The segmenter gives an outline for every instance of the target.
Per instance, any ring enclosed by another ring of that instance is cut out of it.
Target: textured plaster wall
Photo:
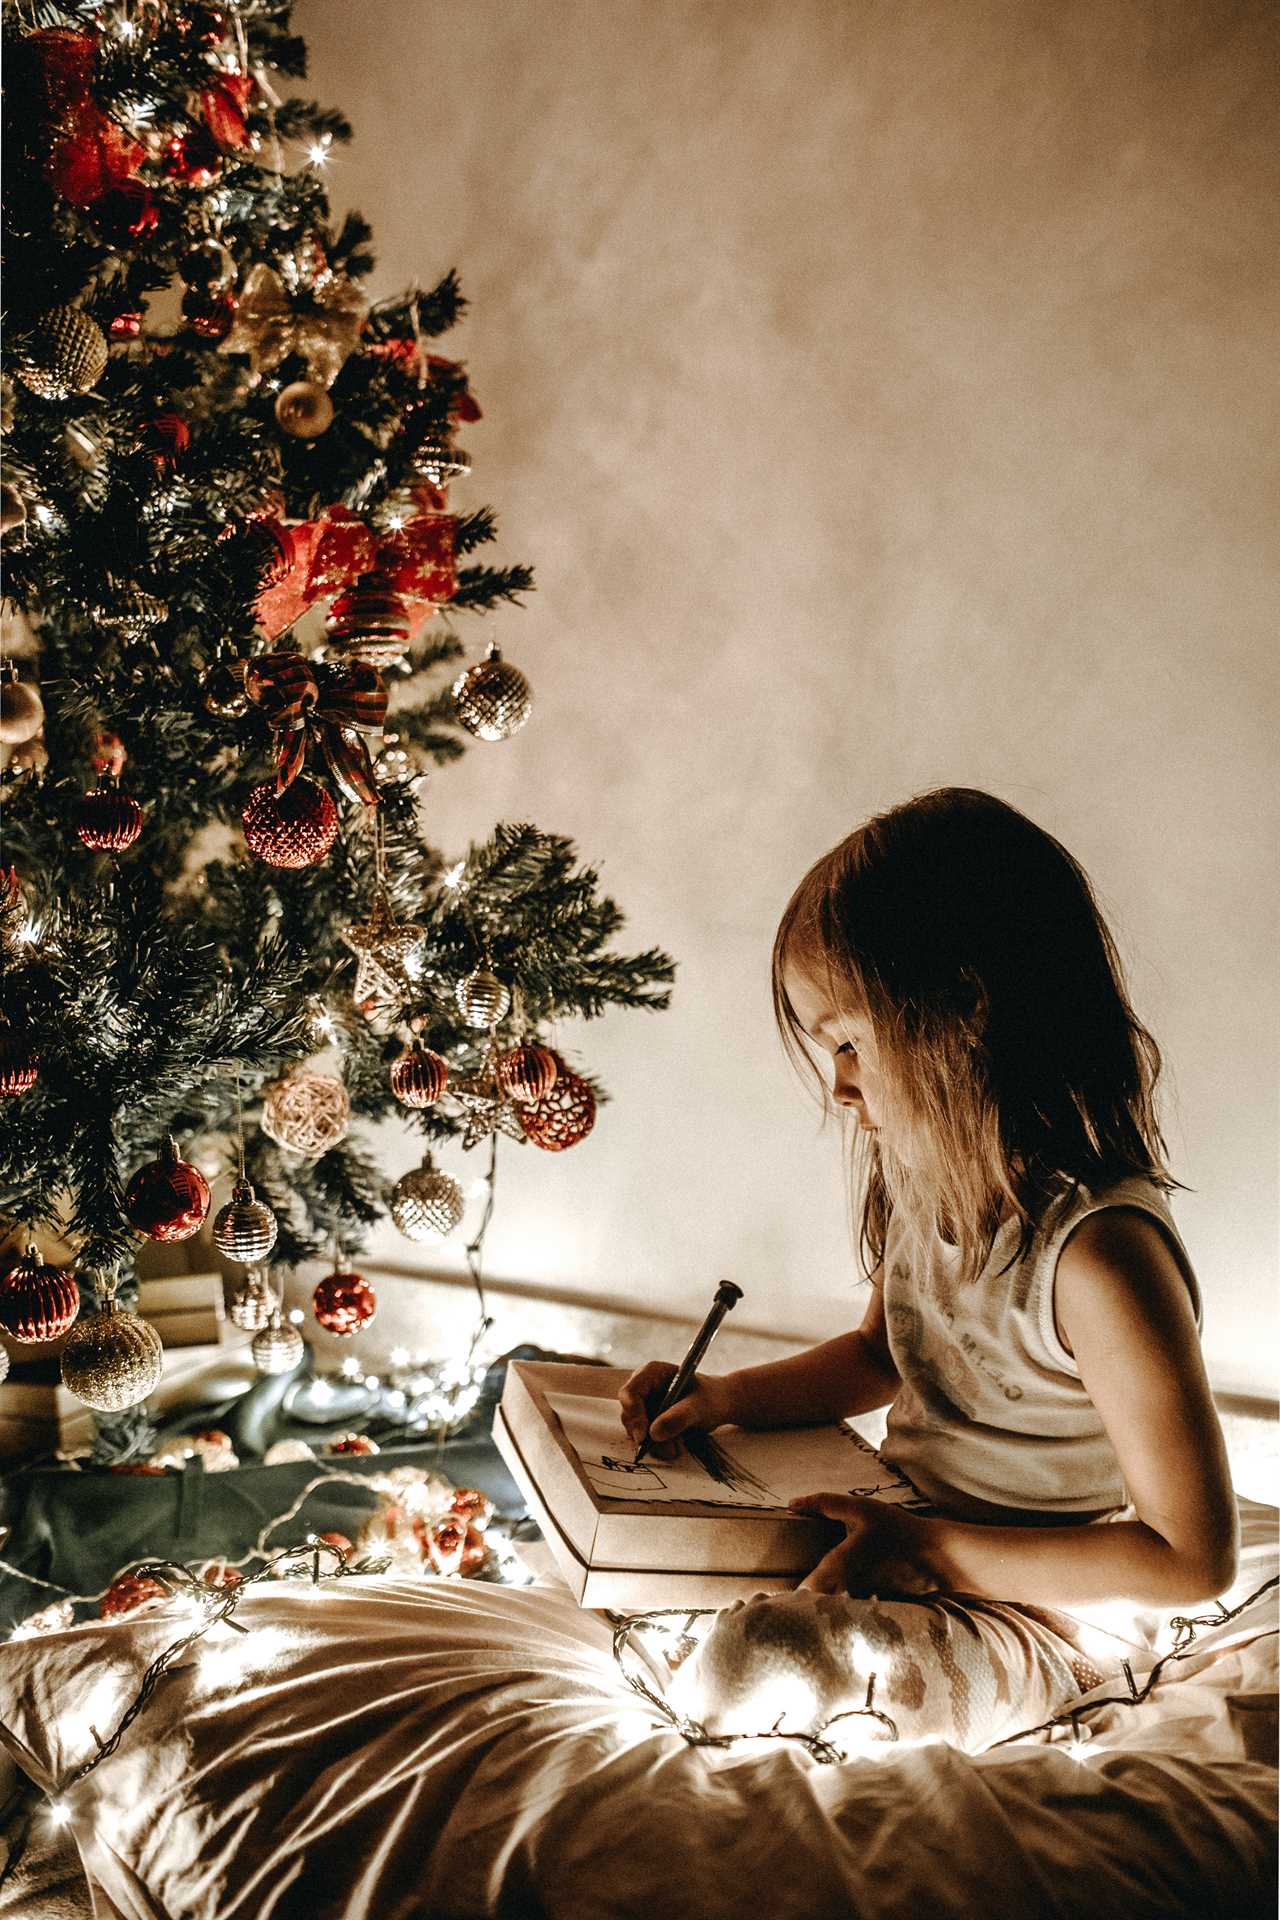
[[[617,1016],[563,1034],[616,1094],[587,1144],[561,1157],[510,1147],[487,1258],[495,1276],[699,1314],[719,1274],[744,1285],[743,1322],[802,1334],[834,1332],[861,1310],[846,1237],[835,1134],[821,1135],[771,1032],[766,967],[775,918],[806,863],[870,811],[941,781],[989,786],[1061,836],[1093,874],[1131,969],[1137,1004],[1165,1047],[1179,1217],[1206,1287],[1208,1355],[1219,1385],[1262,1389],[1273,1377],[1277,1235],[1276,804],[1276,9],[1257,0],[701,0],[304,0],[314,93],[347,108],[358,140],[332,163],[334,197],[375,221],[379,292],[459,266],[474,311],[450,345],[467,357],[487,418],[468,434],[478,471],[458,495],[500,508],[504,556],[534,561],[541,588],[526,607],[485,624],[534,681],[538,709],[527,731],[431,781],[424,810],[432,836],[453,851],[507,816],[573,835],[627,911],[632,944],[664,943],[681,962],[673,1011]],[[389,1229],[376,1254],[409,1266],[419,1255]],[[408,1137],[388,1142],[389,1172],[410,1162]]]

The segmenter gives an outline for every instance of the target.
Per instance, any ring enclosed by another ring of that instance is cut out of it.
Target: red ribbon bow
[[[296,653],[279,652],[258,656],[250,662],[245,674],[245,692],[261,709],[277,735],[277,794],[282,794],[303,769],[309,734],[319,741],[335,781],[346,797],[370,807],[378,803],[370,752],[362,734],[383,727],[387,710],[387,693],[377,668],[361,662],[348,664],[312,663]]]

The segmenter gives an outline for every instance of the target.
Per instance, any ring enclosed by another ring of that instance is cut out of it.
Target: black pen
[[[719,1285],[710,1310],[665,1393],[650,1417],[650,1432],[654,1420],[684,1396],[726,1313],[743,1297],[742,1289],[730,1281],[722,1281]],[[637,1448],[634,1464],[639,1464],[651,1445],[648,1433]]]

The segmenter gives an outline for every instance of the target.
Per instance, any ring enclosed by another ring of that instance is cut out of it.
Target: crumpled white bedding
[[[1240,1620],[1201,1635],[1195,1651],[1141,1708],[1107,1709],[1080,1759],[1063,1745],[1004,1747],[973,1758],[939,1743],[824,1767],[791,1745],[693,1750],[625,1685],[612,1656],[610,1626],[554,1590],[362,1580],[311,1587],[268,1582],[245,1596],[240,1617],[262,1635],[225,1651],[222,1669],[195,1658],[174,1669],[117,1752],[71,1793],[72,1827],[103,1914],[145,1920],[461,1920],[474,1916],[592,1920],[903,1920],[1034,1920],[1038,1916],[1174,1920],[1275,1913],[1275,1595]],[[174,1630],[147,1616],[0,1646],[0,1738],[22,1768],[48,1787],[93,1748],[90,1733]],[[1274,1572],[1274,1512],[1254,1507],[1239,1594]]]

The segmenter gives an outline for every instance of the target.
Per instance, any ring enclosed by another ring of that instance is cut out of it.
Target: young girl
[[[811,867],[786,908],[774,943],[773,986],[777,1022],[794,1058],[830,1057],[829,1100],[854,1122],[852,1163],[861,1189],[861,1245],[872,1288],[861,1326],[795,1357],[699,1382],[653,1425],[654,1452],[669,1454],[682,1431],[730,1422],[756,1428],[825,1422],[889,1406],[883,1458],[913,1482],[929,1507],[917,1513],[834,1490],[815,1490],[794,1505],[843,1524],[846,1533],[802,1583],[819,1594],[956,1594],[1073,1614],[1104,1600],[1181,1609],[1222,1593],[1235,1574],[1236,1514],[1224,1444],[1200,1353],[1198,1284],[1166,1203],[1171,1181],[1152,1100],[1161,1056],[1129,1005],[1117,955],[1084,872],[1059,843],[1011,806],[974,789],[932,791],[867,822]],[[656,1361],[635,1372],[621,1392],[622,1420],[636,1443],[648,1430],[646,1409],[674,1372]]]

